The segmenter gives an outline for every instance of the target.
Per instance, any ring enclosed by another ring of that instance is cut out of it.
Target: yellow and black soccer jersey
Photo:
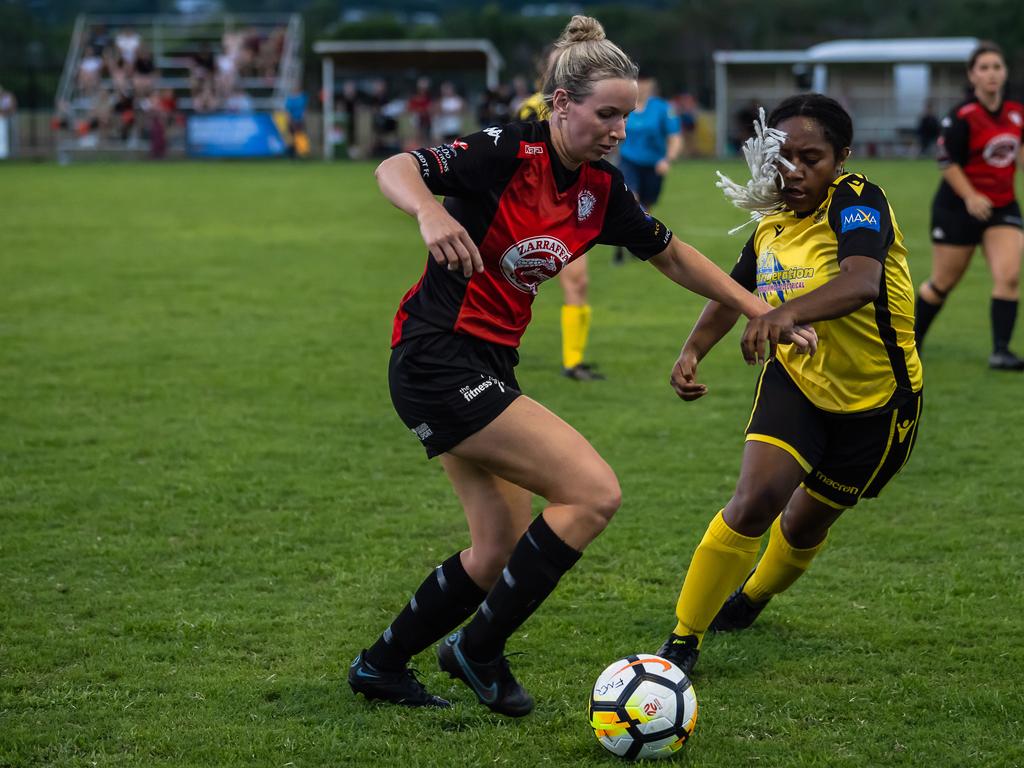
[[[858,413],[891,409],[922,388],[922,369],[914,339],[914,289],[908,266],[903,238],[883,191],[860,174],[845,174],[834,182],[819,209],[802,217],[789,210],[763,217],[743,250],[731,276],[774,306],[814,290],[839,275],[842,259],[855,254],[880,260],[883,269],[878,298],[844,317],[812,323],[820,340],[815,356],[797,354],[793,345],[779,346],[776,357],[806,397],[819,408],[832,413]]]
[[[522,102],[519,108],[516,119],[536,121],[545,120],[550,117],[550,110],[544,100],[544,96],[542,92],[536,92]]]

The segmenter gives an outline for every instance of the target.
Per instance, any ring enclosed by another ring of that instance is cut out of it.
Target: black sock
[[[943,306],[943,303],[934,304],[924,299],[918,291],[915,312],[915,342],[919,350],[923,343],[923,340],[931,324]]]
[[[460,553],[456,553],[436,568],[423,582],[410,601],[365,655],[372,666],[385,670],[397,670],[403,668],[412,657],[451,632],[476,611],[486,594],[469,576],[462,565]]]
[[[560,539],[551,529],[541,515],[536,518],[516,546],[503,573],[465,629],[463,649],[470,658],[480,661],[489,661],[503,653],[506,640],[532,614],[554,589],[562,575],[577,562],[581,554]]]
[[[1018,301],[992,298],[990,309],[994,352],[1007,351],[1014,329],[1018,307]]]

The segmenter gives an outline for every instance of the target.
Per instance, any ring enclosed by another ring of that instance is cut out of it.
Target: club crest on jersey
[[[1024,120],[1020,112],[1014,111],[1008,112],[1008,118],[1018,126],[1024,126]]]
[[[1005,133],[996,136],[987,142],[982,153],[984,160],[993,167],[1002,168],[1012,165],[1015,161],[1020,144],[1016,135]]]
[[[501,270],[506,279],[521,292],[536,295],[540,283],[557,275],[572,256],[572,251],[560,240],[549,235],[522,239],[508,248],[500,259]]]
[[[860,228],[869,229],[877,232],[880,231],[880,214],[878,210],[867,206],[852,206],[844,209],[841,213],[840,218],[842,223],[841,232],[843,233]]]
[[[579,223],[585,221],[592,213],[596,204],[597,200],[594,194],[588,189],[584,189],[580,191],[578,198],[577,213]]]
[[[461,150],[465,150],[469,148],[468,142],[459,139],[455,139],[450,145],[455,151]]]

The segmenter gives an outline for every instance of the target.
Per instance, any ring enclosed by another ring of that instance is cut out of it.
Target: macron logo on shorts
[[[878,210],[867,206],[852,206],[843,210],[840,216],[842,224],[841,232],[845,233],[852,230],[862,228],[880,232],[880,214]]]

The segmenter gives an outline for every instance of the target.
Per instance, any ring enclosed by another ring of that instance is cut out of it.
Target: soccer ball
[[[589,706],[590,721],[599,742],[613,754],[630,760],[669,757],[681,748],[695,728],[698,706],[692,684],[684,672],[672,663],[657,656],[645,654],[630,656],[615,662],[605,669],[595,683]]]

